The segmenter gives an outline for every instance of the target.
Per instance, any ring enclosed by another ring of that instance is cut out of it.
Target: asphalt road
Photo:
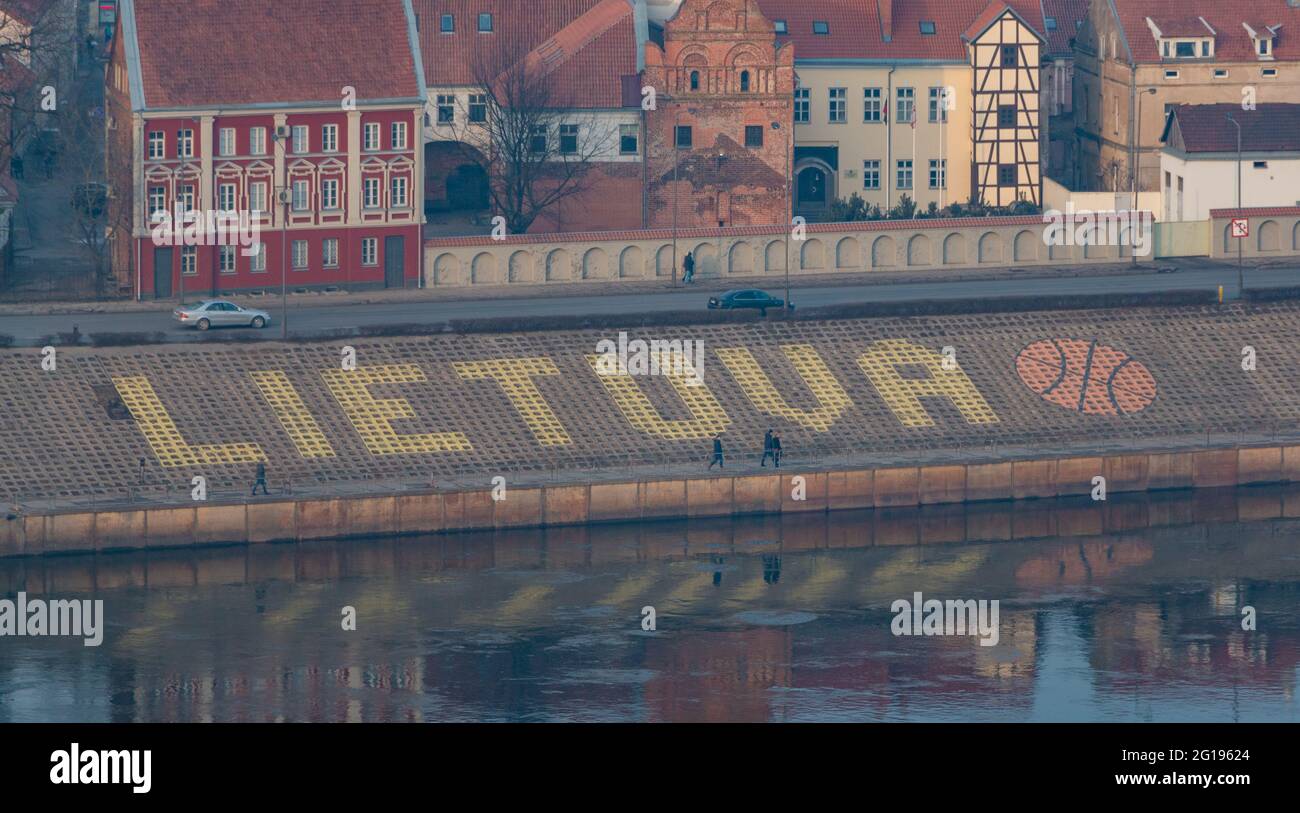
[[[609,314],[704,309],[709,296],[720,292],[722,288],[698,283],[685,290],[623,295],[585,296],[319,306],[289,306],[290,332],[386,324],[431,323],[460,318]],[[826,287],[792,287],[791,300],[800,308],[865,301],[893,302],[1074,294],[1128,293],[1185,290],[1213,290],[1223,284],[1225,298],[1236,297],[1238,271],[1234,265],[1191,268],[1170,273],[984,280],[964,280]],[[75,323],[82,334],[163,331],[174,341],[202,341],[205,335],[179,325],[171,318],[172,303],[160,303],[158,311],[67,315],[0,315],[0,334],[12,335],[17,346],[37,346],[42,337],[71,330]],[[1246,270],[1246,287],[1279,287],[1300,285],[1300,269]],[[271,315],[274,333],[281,317],[279,303],[272,299],[262,305]],[[784,294],[779,279],[764,286],[777,297]]]

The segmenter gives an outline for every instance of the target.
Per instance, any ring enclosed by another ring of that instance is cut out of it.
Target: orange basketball
[[[1023,348],[1016,358],[1017,372],[1023,382],[1050,403],[1085,414],[1094,415],[1116,415],[1137,413],[1145,409],[1154,401],[1157,391],[1156,381],[1146,367],[1125,352],[1093,340],[1059,338],[1037,341]]]

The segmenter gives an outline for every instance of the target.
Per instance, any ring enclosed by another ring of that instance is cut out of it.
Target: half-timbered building
[[[989,6],[967,30],[963,38],[968,44],[973,73],[971,89],[972,123],[971,187],[976,198],[990,205],[1007,206],[1023,200],[1036,206],[1041,203],[1040,128],[1040,93],[1042,36],[1014,9],[1001,1]]]

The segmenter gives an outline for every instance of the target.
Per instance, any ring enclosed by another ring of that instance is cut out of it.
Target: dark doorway
[[[385,237],[385,288],[401,288],[405,286],[404,267],[404,236]]]
[[[808,167],[799,172],[798,179],[798,206],[811,208],[824,207],[827,203],[826,197],[827,191],[827,181],[825,173],[817,167]]]
[[[172,296],[173,249],[169,247],[155,247],[153,260],[154,274],[153,290],[155,299],[166,299]]]
[[[488,207],[488,179],[482,167],[472,164],[458,166],[447,180],[447,197],[449,209],[484,209]]]

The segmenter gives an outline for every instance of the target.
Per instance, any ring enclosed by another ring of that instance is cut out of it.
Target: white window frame
[[[378,238],[372,237],[362,238],[361,245],[362,266],[378,266]]]
[[[267,253],[265,243],[259,242],[254,245],[254,252],[250,258],[250,270],[255,273],[261,273],[267,271],[266,258]]]
[[[382,208],[382,200],[381,179],[377,177],[369,177],[363,179],[363,209],[370,210],[376,210]]]
[[[881,189],[880,164],[880,159],[865,159],[863,162],[863,190],[877,190]],[[874,181],[874,183],[869,183],[869,181]]]
[[[164,160],[166,157],[166,135],[164,131],[150,131],[148,138],[148,158],[151,160]]]
[[[309,268],[310,261],[309,254],[309,243],[305,240],[293,240],[291,246],[291,261],[293,269],[297,270],[301,270]]]
[[[338,209],[340,200],[339,191],[339,180],[335,178],[322,179],[321,186],[321,209],[325,211],[334,211]]]
[[[364,124],[363,133],[363,151],[372,152],[377,151],[381,149],[380,138],[380,124],[372,122]]]
[[[291,130],[292,150],[293,154],[305,154],[310,152],[310,131],[308,125],[294,125]]]
[[[828,124],[840,124],[847,123],[847,87],[829,87],[828,92]]]
[[[193,158],[193,141],[194,135],[192,129],[183,129],[178,131],[177,146],[177,158]]]
[[[217,207],[218,211],[227,212],[232,212],[236,211],[237,203],[237,185],[233,183],[219,183],[217,189]]]
[[[322,152],[333,153],[338,151],[338,124],[324,124],[322,128],[321,143],[322,141]]]
[[[322,240],[322,264],[324,268],[335,268],[339,267],[339,242],[337,238],[326,238]]]
[[[408,130],[407,123],[403,121],[396,121],[391,124],[390,131],[391,149],[396,150],[404,150],[408,148]]]
[[[302,179],[294,179],[291,185],[291,209],[295,212],[303,212],[310,211],[311,204],[310,199],[310,182]]]
[[[219,130],[218,155],[222,157],[228,157],[236,155],[236,133],[235,128],[226,127]]]
[[[403,209],[409,207],[409,196],[408,179],[404,176],[396,176],[391,179],[390,186],[390,208],[397,209]]]
[[[249,134],[250,140],[250,155],[266,155],[266,142],[267,128],[258,126],[250,128]]]
[[[915,185],[914,174],[915,167],[913,159],[898,159],[896,162],[896,182],[895,186],[897,190],[913,190]],[[906,185],[903,181],[905,176],[907,180]]]
[[[267,183],[264,181],[255,181],[250,183],[249,188],[249,209],[253,216],[265,215],[267,212]]]
[[[167,191],[165,186],[150,186],[147,195],[148,214],[151,220],[157,215],[166,212],[167,204]]]

